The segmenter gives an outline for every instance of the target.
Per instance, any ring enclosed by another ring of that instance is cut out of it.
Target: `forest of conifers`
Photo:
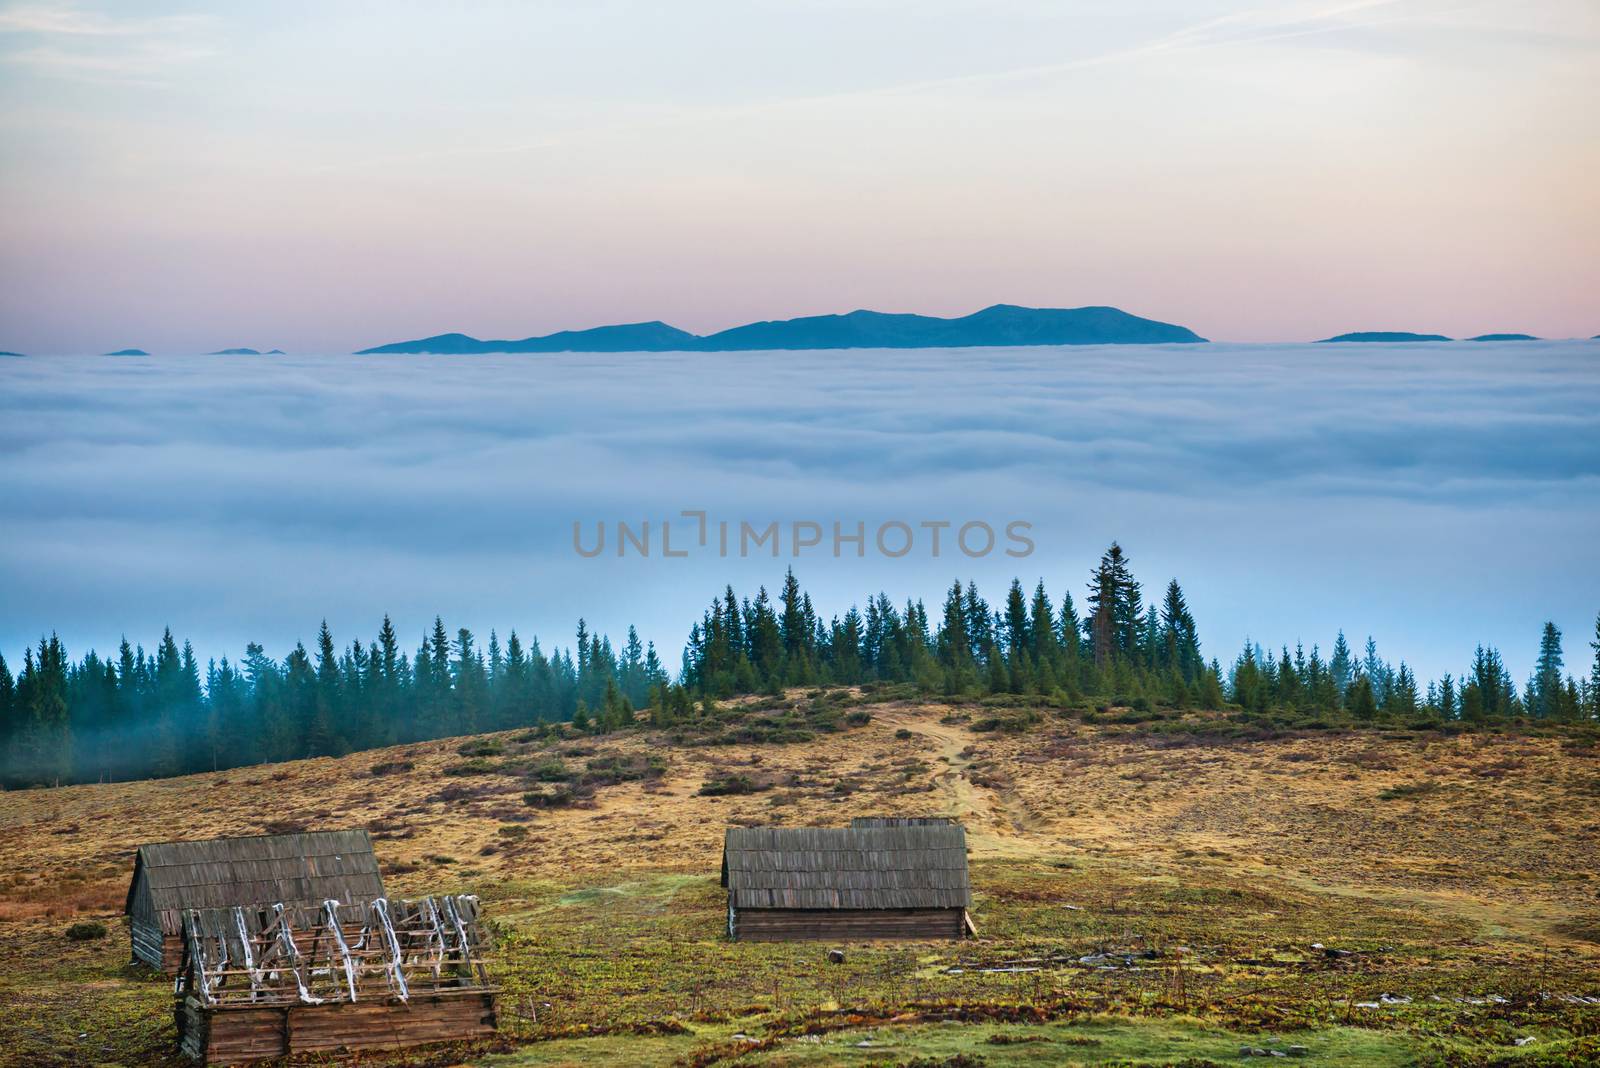
[[[0,656],[0,783],[6,787],[175,775],[566,720],[579,730],[600,732],[690,722],[723,697],[801,687],[888,683],[926,694],[979,698],[999,694],[1031,695],[1061,706],[1090,702],[1144,709],[1217,709],[1308,714],[1325,723],[1419,719],[1476,723],[1517,719],[1600,720],[1600,618],[1588,678],[1565,673],[1560,630],[1546,623],[1534,674],[1519,690],[1493,648],[1478,647],[1464,673],[1420,684],[1409,667],[1382,660],[1370,638],[1358,654],[1339,633],[1330,651],[1282,648],[1274,653],[1248,643],[1228,667],[1202,657],[1197,625],[1175,580],[1149,606],[1121,548],[1114,543],[1091,574],[1082,612],[1069,592],[1055,602],[1041,582],[1030,594],[1015,580],[1001,605],[991,607],[972,584],[951,586],[935,620],[919,600],[898,607],[881,594],[824,622],[790,571],[775,600],[762,588],[752,600],[727,589],[690,630],[677,672],[669,672],[632,627],[620,648],[579,621],[574,647],[547,651],[513,632],[481,640],[465,627],[451,635],[440,619],[409,654],[386,617],[373,641],[338,644],[324,622],[313,649],[298,645],[280,661],[252,642],[240,660],[199,663],[191,645],[165,632],[151,653],[124,640],[114,657],[90,651],[74,662],[54,635],[25,650],[15,674]]]

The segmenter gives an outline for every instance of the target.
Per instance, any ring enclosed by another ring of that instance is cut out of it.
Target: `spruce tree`
[[[1163,640],[1163,655],[1167,664],[1176,668],[1186,683],[1195,683],[1204,668],[1198,637],[1198,628],[1177,580],[1172,578],[1167,589],[1162,608]]]
[[[976,681],[975,658],[970,641],[970,630],[967,619],[967,606],[960,581],[956,579],[946,597],[941,625],[936,638],[938,662],[944,673],[944,692],[952,695],[966,692],[974,686]]]
[[[1560,631],[1552,621],[1546,621],[1541,638],[1540,649],[1533,676],[1528,689],[1528,711],[1533,717],[1543,719],[1555,718],[1560,714],[1563,693],[1562,670],[1564,666]]]
[[[487,671],[482,656],[476,651],[474,636],[469,628],[459,628],[454,648],[455,656],[451,668],[454,679],[453,704],[453,731],[458,734],[469,734],[478,731],[486,711],[488,691]]]
[[[1589,692],[1590,706],[1587,714],[1592,718],[1600,718],[1600,614],[1597,613],[1594,640],[1590,643],[1593,651],[1593,660],[1589,683]]]
[[[1097,569],[1092,573],[1088,601],[1091,610],[1088,625],[1091,648],[1095,666],[1102,671],[1109,665],[1116,652],[1116,625],[1118,590],[1113,552],[1120,556],[1120,548],[1113,543],[1112,549],[1103,556]]]
[[[15,682],[4,656],[0,653],[0,783],[4,783],[15,771],[10,766],[14,752],[13,747],[19,727],[15,695]]]
[[[797,686],[811,677],[810,656],[814,626],[813,614],[808,602],[802,598],[798,582],[791,567],[786,572],[780,600],[782,605],[780,629],[788,676]]]
[[[1341,705],[1345,702],[1347,693],[1354,675],[1354,666],[1352,654],[1342,629],[1338,633],[1333,651],[1329,661],[1329,671]]]
[[[340,670],[333,638],[325,618],[319,631],[315,689],[315,710],[307,743],[311,755],[331,755],[339,750],[336,742],[342,710]]]
[[[31,649],[25,649],[23,667],[15,682],[19,727],[13,755],[25,781],[41,784],[56,784],[70,777],[72,755],[69,723],[68,680],[65,648],[53,633],[48,640],[41,636],[36,653]]]
[[[1137,657],[1145,622],[1139,584],[1133,579],[1128,560],[1118,543],[1113,542],[1092,574],[1089,588],[1090,620],[1090,637],[1095,665],[1103,670],[1114,659]]]
[[[1027,601],[1019,580],[1013,578],[1007,594],[1003,617],[1002,638],[1005,644],[1006,653],[1012,657],[1027,651],[1031,643]]]
[[[1457,719],[1458,711],[1455,681],[1450,673],[1446,673],[1439,682],[1438,699],[1439,712],[1444,719]]]
[[[1358,720],[1371,721],[1377,717],[1378,705],[1370,678],[1364,672],[1356,677],[1347,695],[1347,706],[1351,715]]]

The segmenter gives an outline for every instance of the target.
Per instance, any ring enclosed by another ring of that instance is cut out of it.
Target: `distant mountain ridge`
[[[1036,309],[1010,305],[995,305],[967,316],[947,319],[913,314],[894,314],[860,310],[850,313],[751,323],[701,337],[658,321],[600,327],[516,340],[481,340],[458,332],[362,349],[356,354],[452,354],[661,351],[746,351],[767,350],[1120,344],[1202,343],[1207,340],[1184,327],[1135,316],[1115,308],[1099,306],[1070,309]]]

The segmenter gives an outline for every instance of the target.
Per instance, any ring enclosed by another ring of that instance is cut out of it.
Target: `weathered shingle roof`
[[[385,893],[370,838],[366,830],[344,830],[150,844],[139,847],[125,910],[131,912],[143,874],[152,905],[165,932],[181,932],[181,909],[278,903],[293,906],[318,906],[329,897],[344,903],[365,903]]]
[[[726,831],[722,879],[736,908],[863,909],[884,908],[965,908],[971,904],[964,827],[948,822],[918,824],[840,828],[731,828]]]

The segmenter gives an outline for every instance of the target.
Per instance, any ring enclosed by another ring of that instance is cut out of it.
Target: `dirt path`
[[[1048,850],[1050,843],[1038,837],[1039,824],[1036,818],[1024,808],[1011,792],[977,785],[970,776],[974,761],[965,754],[973,739],[963,728],[938,722],[929,709],[888,711],[881,720],[894,729],[906,729],[939,745],[936,760],[945,766],[933,780],[943,801],[941,811],[960,819],[966,827],[973,854],[979,856],[1035,856]]]

